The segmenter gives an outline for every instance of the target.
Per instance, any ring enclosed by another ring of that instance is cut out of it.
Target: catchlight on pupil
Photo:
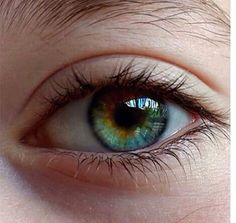
[[[144,91],[131,90],[127,89],[103,89],[96,93],[91,103],[89,111],[89,120],[93,131],[100,142],[108,149],[119,152],[137,150],[156,143],[165,129],[167,122],[168,114],[167,107],[164,102],[153,97]]]

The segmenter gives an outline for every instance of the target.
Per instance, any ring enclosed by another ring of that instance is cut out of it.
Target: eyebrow
[[[62,31],[69,30],[74,24],[82,24],[91,27],[107,22],[113,22],[115,29],[124,29],[124,27],[115,27],[115,19],[130,18],[126,22],[130,25],[136,25],[140,24],[157,28],[162,31],[164,31],[169,35],[181,34],[208,41],[213,44],[229,44],[230,34],[230,23],[229,16],[212,0],[95,0],[49,0],[2,0],[0,3],[0,22],[2,35],[14,30],[18,30],[22,32],[29,30],[33,31],[37,31],[42,34],[46,32],[45,30],[50,30],[50,34],[47,32],[46,36],[55,36],[60,35]]]

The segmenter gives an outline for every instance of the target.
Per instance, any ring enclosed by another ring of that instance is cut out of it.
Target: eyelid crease
[[[138,54],[130,54],[128,51],[126,54],[125,50],[121,50],[121,52],[113,53],[105,52],[107,53],[99,53],[95,55],[92,58],[91,56],[85,57],[76,62],[72,62],[65,64],[59,69],[57,69],[53,71],[44,78],[34,89],[29,95],[24,102],[19,111],[20,114],[25,108],[28,104],[31,98],[40,88],[43,84],[51,78],[57,73],[68,67],[73,67],[75,63],[79,63],[96,58],[99,58],[113,56],[124,56],[141,57],[149,59],[153,59],[157,60],[174,65],[182,69],[187,71],[195,76],[210,88],[214,91],[218,92],[223,94],[218,88],[217,84],[212,82],[210,79],[207,79],[207,76],[202,73],[201,71],[190,68],[178,63],[173,63],[173,61],[165,57],[159,56],[157,59],[156,55],[150,55],[150,51],[147,55],[145,50],[142,53]]]

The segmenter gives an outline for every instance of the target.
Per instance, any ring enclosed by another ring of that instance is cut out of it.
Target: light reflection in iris
[[[143,110],[147,109],[158,110],[159,108],[159,104],[158,102],[146,97],[140,97],[142,98],[134,99],[130,100],[124,103],[129,107],[134,108],[138,108]]]

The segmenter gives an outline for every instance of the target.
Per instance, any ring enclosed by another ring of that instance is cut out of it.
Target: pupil
[[[143,123],[145,119],[146,113],[145,115],[145,110],[142,110],[136,107],[130,107],[125,104],[120,104],[116,109],[114,113],[114,119],[117,125],[124,128],[133,128]]]

